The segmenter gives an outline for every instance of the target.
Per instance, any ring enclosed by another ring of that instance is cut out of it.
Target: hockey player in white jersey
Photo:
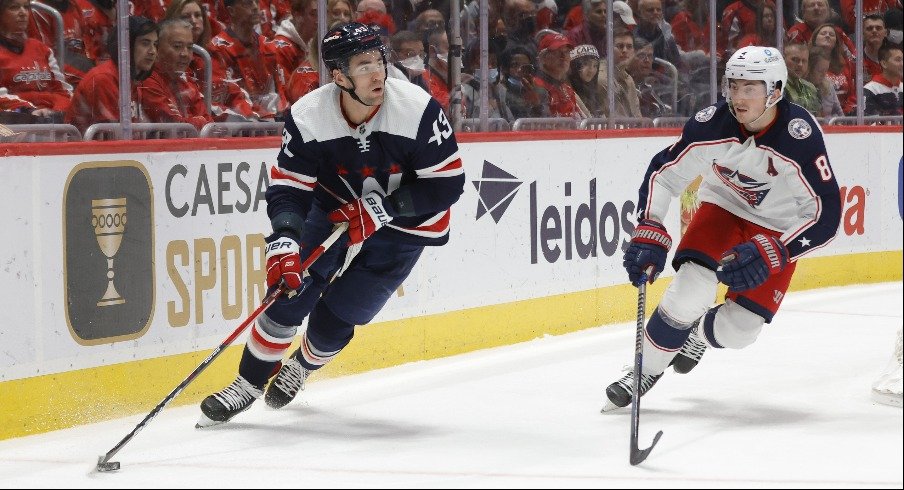
[[[356,326],[370,322],[410,273],[425,246],[441,246],[449,240],[450,206],[458,200],[464,187],[464,173],[454,133],[438,102],[414,84],[386,77],[385,49],[377,29],[358,23],[350,23],[332,28],[323,38],[321,53],[334,81],[308,94],[295,103],[286,119],[282,146],[265,196],[273,233],[267,240],[267,284],[271,291],[281,282],[299,294],[282,296],[256,320],[239,364],[239,377],[226,388],[207,397],[201,404],[203,415],[198,425],[202,427],[226,422],[264,395],[265,386],[278,368],[278,373],[266,390],[265,402],[274,409],[285,406],[301,391],[308,376],[334,358],[352,339]],[[349,224],[345,248],[337,245],[327,250],[306,272],[299,266],[341,221]],[[299,348],[286,361],[282,360],[305,317],[309,320]]]
[[[676,372],[685,373],[694,368],[707,347],[739,349],[750,345],[778,310],[795,270],[797,258],[824,246],[834,238],[840,221],[840,196],[819,125],[806,110],[783,99],[788,70],[780,53],[773,48],[751,46],[737,50],[727,62],[723,82],[724,102],[702,109],[685,126],[680,140],[653,157],[639,192],[638,223],[624,257],[624,265],[634,286],[646,278],[652,283],[663,269],[672,241],[663,224],[671,202],[700,174],[704,178],[698,194],[701,205],[681,239],[672,263],[677,273],[645,327],[640,395],[648,391],[671,364]],[[604,412],[631,404],[633,371],[607,387]],[[724,302],[713,307],[719,281],[729,286]]]

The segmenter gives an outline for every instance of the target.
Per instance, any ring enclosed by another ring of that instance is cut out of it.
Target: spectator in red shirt
[[[30,12],[29,0],[0,0],[0,87],[6,90],[0,95],[0,110],[21,112],[40,118],[60,118],[62,113],[69,107],[72,93],[71,87],[65,80],[52,51],[38,40],[27,37]]]
[[[566,37],[557,33],[548,35],[542,38],[539,45],[538,60],[540,70],[533,80],[534,90],[538,92],[541,101],[545,99],[549,108],[549,116],[554,117],[570,117],[580,119],[586,118],[590,116],[567,79],[567,75],[570,64],[570,52],[574,47]]]
[[[864,17],[873,14],[883,15],[886,11],[897,8],[902,8],[902,4],[901,0],[862,0],[862,13]],[[847,27],[849,32],[854,32],[855,26],[855,12],[856,0],[840,0],[840,16]]]
[[[65,64],[63,68],[67,83],[75,87],[87,71],[94,67],[94,62],[89,59],[88,54],[97,50],[92,46],[87,45],[94,42],[93,38],[87,35],[86,23],[81,10],[73,0],[42,0],[43,3],[57,10],[63,18],[63,35],[65,54]],[[43,10],[33,9],[31,13],[31,21],[29,26],[28,37],[40,40],[43,44],[56,50],[57,28],[55,21],[50,14]]]
[[[865,77],[871,78],[876,75],[882,73],[882,68],[879,62],[878,53],[886,39],[887,33],[884,16],[879,14],[871,14],[863,18],[863,60]]]
[[[203,48],[209,45],[212,35],[212,29],[210,20],[200,0],[173,0],[167,8],[165,17],[167,20],[180,19],[187,21],[191,25],[192,41],[194,45]],[[190,75],[200,82],[205,81],[205,64],[203,58],[192,51],[192,58],[189,67]]]
[[[685,0],[683,7],[675,14],[670,23],[676,41],[684,52],[700,50],[708,54],[710,49],[709,26],[708,22],[709,10],[708,2],[704,0]]]
[[[66,115],[67,122],[74,125],[83,131],[93,123],[114,122],[120,121],[119,90],[119,75],[116,59],[108,59],[89,71],[72,96],[72,103]],[[131,92],[132,108],[131,121],[136,122],[146,122],[141,112],[140,97],[136,85],[149,76],[156,60],[158,36],[156,24],[146,18],[131,16],[129,20],[129,32],[131,51],[131,78],[132,82]],[[115,31],[107,44],[110,52],[118,51]]]
[[[802,15],[803,21],[792,26],[786,33],[786,43],[801,43],[808,44],[816,28],[822,25],[830,22],[830,18],[832,13],[827,0],[803,0],[802,7]],[[837,37],[842,41],[846,51],[845,54],[849,59],[853,59],[857,52],[853,42],[842,30],[839,26],[835,26]]]
[[[776,47],[776,35],[775,31],[776,25],[776,7],[770,3],[764,3],[757,9],[756,20],[756,31],[741,38],[737,44],[738,48],[749,46],[753,46]]]
[[[854,70],[853,65],[844,54],[842,45],[838,38],[835,26],[827,23],[816,28],[809,44],[827,49],[830,53],[830,62],[829,69],[826,75],[832,82],[844,113],[849,115],[855,110],[857,101],[854,80]]]
[[[132,15],[145,17],[155,22],[159,22],[164,19],[166,7],[164,0],[129,0]]]
[[[150,77],[141,83],[138,88],[141,104],[147,119],[151,122],[174,122],[191,124],[200,130],[205,124],[213,121],[207,109],[203,95],[195,79],[188,72],[190,62],[192,58],[191,50],[192,40],[191,24],[182,19],[172,19],[163,22],[160,26],[158,50],[158,57]]]
[[[287,106],[280,84],[285,83],[287,77],[276,62],[275,54],[267,47],[265,38],[253,30],[259,25],[261,14],[256,0],[226,0],[227,9],[230,15],[231,23],[228,29],[213,37],[208,47],[212,59],[213,67],[214,104],[222,106],[225,111],[249,120],[271,120]]]
[[[110,58],[110,54],[107,49],[110,35],[114,32],[115,0],[74,0],[76,4],[81,10],[84,21],[87,55],[96,64]]]
[[[428,87],[428,93],[438,101],[448,116],[450,105],[450,89],[447,78],[448,72],[448,58],[450,45],[446,31],[442,29],[437,29],[429,32],[428,37],[428,62],[426,67],[426,71],[422,75]]]
[[[721,22],[719,26],[719,48],[723,53],[728,54],[732,53],[740,46],[739,41],[746,36],[757,33],[756,23],[757,11],[764,3],[773,3],[762,0],[738,0],[728,5],[723,12]]]
[[[317,0],[291,0],[291,17],[282,21],[278,27],[275,35],[268,45],[275,52],[276,60],[285,73],[291,73],[302,65],[308,59],[308,54],[317,43],[313,41],[317,31]]]

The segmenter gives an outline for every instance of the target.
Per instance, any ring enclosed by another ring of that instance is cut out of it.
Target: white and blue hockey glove
[[[757,233],[750,241],[742,243],[725,252],[721,259],[721,266],[717,269],[716,274],[719,281],[727,285],[732,292],[740,292],[755,288],[763,284],[771,275],[781,272],[787,264],[789,258],[787,249],[780,240],[775,237]]]
[[[630,282],[639,287],[643,280],[645,272],[651,265],[653,269],[646,279],[652,284],[665,267],[666,259],[672,243],[671,238],[662,224],[652,220],[641,220],[632,235],[631,241],[624,255],[623,265],[628,273]]]

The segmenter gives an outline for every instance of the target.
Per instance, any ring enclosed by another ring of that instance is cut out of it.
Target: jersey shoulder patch
[[[706,122],[710,120],[716,112],[716,105],[712,105],[708,107],[697,112],[694,117],[696,121],[701,122]]]
[[[812,126],[808,122],[801,118],[795,118],[788,122],[787,130],[792,137],[796,139],[801,140],[808,138],[812,134],[813,130]]]

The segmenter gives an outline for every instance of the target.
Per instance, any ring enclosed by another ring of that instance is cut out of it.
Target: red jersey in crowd
[[[112,60],[106,60],[87,73],[73,94],[72,103],[66,115],[66,122],[74,125],[83,133],[87,127],[95,123],[118,122],[120,117],[119,104],[119,76],[117,66]],[[137,85],[133,82],[131,102],[132,122],[147,122],[142,113]]]
[[[135,16],[142,16],[152,20],[155,22],[161,22],[165,17],[166,5],[163,0],[130,0],[130,15]]]
[[[809,44],[813,33],[812,29],[805,23],[801,22],[791,27],[786,33],[786,43],[796,43]],[[845,55],[850,59],[856,58],[856,50],[853,42],[847,34],[838,26],[834,26],[837,40],[843,42],[846,51]]]
[[[439,102],[444,111],[448,114],[450,106],[450,90],[448,85],[442,75],[431,66],[428,65],[426,70],[422,75],[424,80],[427,84],[430,95]]]
[[[688,11],[682,10],[675,15],[671,22],[672,32],[678,45],[686,52],[697,50],[701,50],[708,53],[710,48],[709,31],[709,25],[701,25],[696,23]]]
[[[242,106],[238,100],[214,100],[246,117],[257,115],[262,118],[271,118],[287,107],[285,99],[281,94],[282,87],[277,86],[275,79],[279,78],[285,81],[285,76],[276,62],[274,53],[266,47],[266,38],[256,34],[251,44],[247,46],[231,35],[229,31],[224,31],[213,38],[207,48],[212,58],[214,91],[221,96],[235,93],[235,87],[246,93],[254,114],[242,114]]]
[[[145,80],[138,86],[138,90],[144,114],[150,122],[167,122],[188,123],[200,130],[207,123],[212,122],[212,118],[207,109],[204,97],[196,81],[183,73],[178,75],[171,72],[165,72],[155,66],[150,77]]]
[[[738,42],[746,35],[756,33],[756,5],[748,0],[739,0],[730,4],[724,9],[720,26],[719,37],[718,42],[720,51],[730,48],[733,50],[738,47]],[[768,5],[772,5],[771,1]]]
[[[282,69],[284,73],[291,74],[305,62],[306,56],[306,45],[298,33],[294,25],[289,18],[280,23],[272,39],[267,42],[267,48],[274,53],[276,62]]]
[[[110,35],[115,35],[115,31],[112,17],[104,10],[89,0],[74,0],[77,6],[81,9],[84,22],[84,34],[87,57],[97,63],[104,60],[109,59],[110,55],[107,51],[106,43]]]
[[[851,114],[856,108],[857,99],[856,98],[856,91],[854,79],[854,68],[852,63],[847,63],[840,72],[837,73],[830,70],[826,73],[826,77],[832,82],[843,111],[846,114]]]
[[[59,11],[63,19],[63,38],[66,51],[64,58],[65,65],[63,69],[67,81],[71,86],[76,86],[85,73],[95,65],[89,58],[89,53],[97,50],[93,46],[94,39],[87,35],[86,24],[80,7],[72,0],[64,0],[59,3],[45,2]],[[28,37],[36,39],[55,50],[57,32],[55,20],[45,11],[33,7],[29,24]]]
[[[0,87],[7,89],[7,100],[14,96],[28,103],[35,109],[45,108],[64,112],[69,106],[73,88],[67,83],[50,48],[42,44],[40,40],[28,38],[20,45],[13,41],[0,37]],[[21,101],[14,104],[21,106]]]
[[[533,78],[534,89],[544,89],[548,94],[548,102],[550,117],[583,117],[580,109],[577,103],[578,98],[573,88],[566,82],[557,81],[550,78],[542,72]]]
[[[261,21],[260,28],[261,32],[267,39],[271,39],[275,36],[277,28],[282,21],[291,17],[291,10],[288,0],[259,0],[261,14]]]
[[[303,96],[308,93],[319,87],[319,74],[312,66],[309,62],[305,61],[292,72],[287,83],[285,93],[288,103],[291,105]]]
[[[896,8],[901,10],[902,4],[901,0],[862,0],[862,11],[865,18],[868,14],[876,13],[883,14],[888,10]],[[855,0],[840,0],[840,16],[852,33],[855,28]]]

